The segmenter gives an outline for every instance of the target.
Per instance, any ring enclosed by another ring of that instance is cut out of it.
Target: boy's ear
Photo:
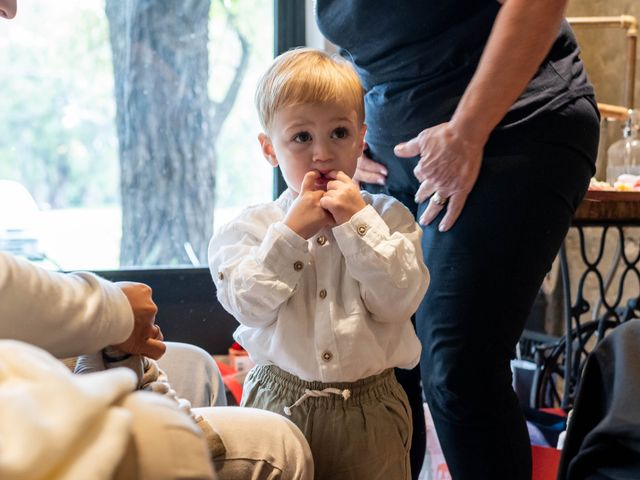
[[[267,160],[271,166],[276,167],[278,166],[278,162],[270,138],[265,134],[261,132],[258,136],[259,143],[260,143],[263,155]]]
[[[365,140],[365,136],[367,129],[367,125],[363,123],[361,128],[359,140],[359,148],[361,152],[361,154],[364,149]]]

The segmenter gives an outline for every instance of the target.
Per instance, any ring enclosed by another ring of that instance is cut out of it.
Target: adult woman
[[[416,327],[423,344],[421,368],[424,389],[452,476],[457,480],[493,478],[530,479],[531,464],[528,437],[521,411],[511,385],[509,360],[537,291],[569,227],[571,218],[593,175],[598,139],[598,113],[572,32],[562,17],[567,0],[509,0],[499,3],[494,0],[409,1],[393,2],[317,0],[317,18],[321,31],[353,61],[367,90],[366,102],[369,154],[361,159],[357,177],[370,189],[393,194],[411,208],[424,226],[424,257],[431,274],[431,286],[416,316]]]

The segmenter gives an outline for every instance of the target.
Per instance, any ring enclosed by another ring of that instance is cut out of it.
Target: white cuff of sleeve
[[[102,326],[103,330],[105,344],[118,344],[123,342],[128,339],[132,332],[134,327],[134,315],[130,302],[120,287],[114,283],[89,272],[74,272],[72,275],[84,278],[87,282],[96,281],[99,283],[104,295],[103,304],[103,317],[99,323]]]
[[[348,257],[362,252],[363,242],[373,248],[377,245],[384,239],[388,237],[390,233],[387,225],[379,214],[371,205],[367,206],[352,216],[350,220],[341,225],[334,227],[332,231],[340,249],[346,257]]]
[[[309,261],[309,252],[307,240],[301,237],[294,232],[282,222],[278,222],[270,226],[260,247],[258,253],[258,259],[268,268],[277,275],[281,280],[290,285],[295,285]]]

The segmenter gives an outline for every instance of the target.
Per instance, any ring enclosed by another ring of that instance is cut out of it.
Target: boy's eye
[[[332,133],[332,138],[343,139],[347,137],[349,133],[346,127],[337,127]]]
[[[311,134],[308,132],[300,132],[294,135],[292,140],[297,143],[305,143],[310,141],[311,139]]]

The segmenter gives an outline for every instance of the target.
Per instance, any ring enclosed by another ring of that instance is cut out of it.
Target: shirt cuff
[[[386,238],[388,238],[390,233],[387,225],[379,214],[371,205],[367,206],[352,216],[350,220],[341,225],[334,227],[332,231],[340,249],[346,258],[361,252],[363,242],[373,248]]]
[[[282,222],[278,222],[270,226],[260,247],[258,253],[258,259],[269,269],[278,275],[281,280],[290,285],[295,285],[309,261],[309,255],[308,241],[298,235]]]

